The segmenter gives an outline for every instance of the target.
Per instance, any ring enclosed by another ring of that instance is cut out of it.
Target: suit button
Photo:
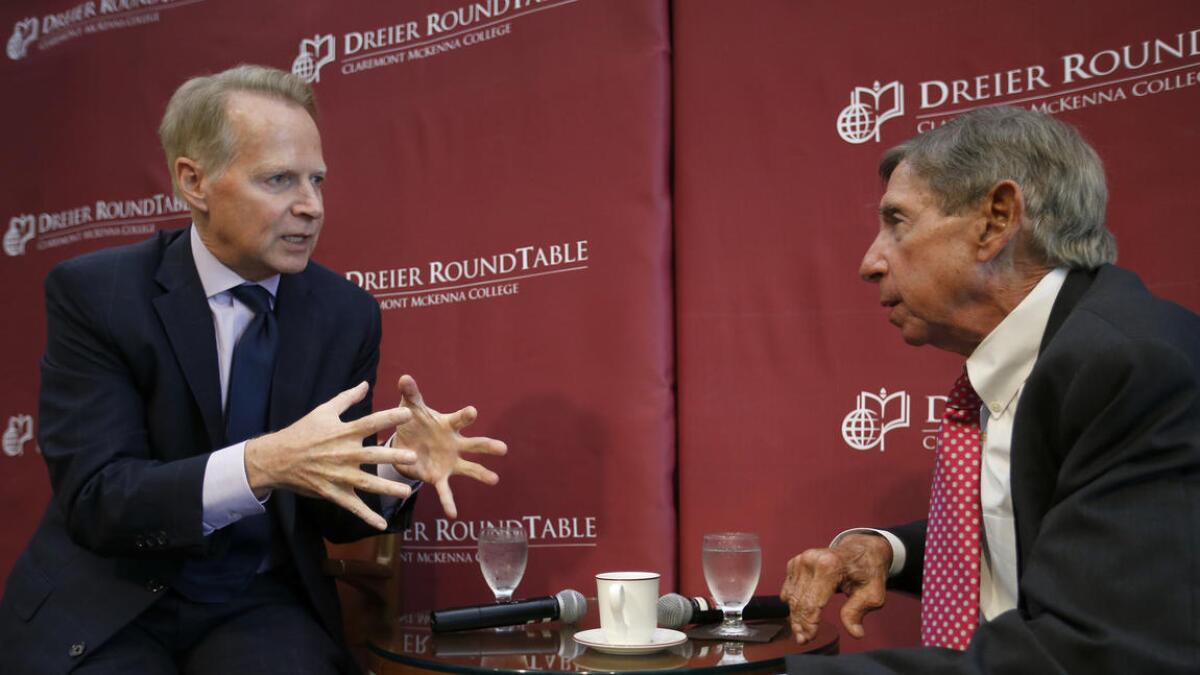
[[[68,652],[70,657],[75,658],[81,656],[85,653],[86,649],[86,644],[83,642],[72,644]]]
[[[140,550],[146,548],[147,542],[142,537],[138,537],[135,541],[135,547]]]
[[[157,579],[151,579],[147,581],[145,586],[147,590],[153,593],[159,593],[165,589],[165,585]]]

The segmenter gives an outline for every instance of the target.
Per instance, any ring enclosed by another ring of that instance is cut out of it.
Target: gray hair
[[[218,174],[225,169],[234,155],[235,141],[226,114],[226,102],[229,94],[237,91],[258,93],[298,105],[304,108],[315,121],[317,117],[315,98],[309,85],[291,73],[263,66],[243,64],[217,74],[193,77],[182,84],[171,97],[159,128],[159,134],[173,183],[175,179],[174,164],[180,156],[196,160],[209,171]]]
[[[943,214],[956,214],[979,203],[997,182],[1011,179],[1020,186],[1024,200],[1026,221],[1033,250],[1047,263],[1079,269],[1091,269],[1116,260],[1116,241],[1104,223],[1107,194],[1105,175],[1100,158],[1073,127],[1046,114],[1007,106],[994,106],[973,110],[934,130],[912,138],[884,153],[878,169],[885,182],[900,163],[905,160],[940,199]]]

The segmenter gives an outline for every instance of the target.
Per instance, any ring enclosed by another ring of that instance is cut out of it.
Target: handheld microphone
[[[724,619],[723,612],[716,608],[715,604],[702,597],[686,597],[679,594],[672,593],[660,597],[657,603],[658,627],[674,629],[687,624],[698,624],[719,623]],[[742,617],[746,620],[786,618],[790,612],[789,605],[775,596],[753,596],[743,610]]]
[[[575,623],[586,613],[587,605],[585,597],[576,590],[566,589],[552,596],[499,604],[480,605],[433,611],[430,615],[430,625],[433,632],[447,632],[516,625],[538,621],[560,620],[567,623]]]

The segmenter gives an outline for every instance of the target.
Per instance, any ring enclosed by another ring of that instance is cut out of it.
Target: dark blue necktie
[[[251,438],[267,430],[271,385],[278,342],[278,329],[270,304],[270,292],[258,285],[243,285],[231,289],[231,293],[255,314],[237,342],[233,352],[226,401],[226,442],[232,444]],[[229,600],[249,585],[269,550],[271,530],[269,515],[265,513],[244,518],[224,528],[221,535],[230,537],[230,544],[224,556],[187,562],[175,586],[177,590],[193,600],[204,602],[221,602]]]
[[[263,433],[267,428],[271,384],[278,341],[278,329],[270,304],[270,294],[264,287],[257,285],[243,285],[231,289],[232,295],[256,314],[238,340],[233,352],[228,388],[226,411],[227,443],[233,444]]]

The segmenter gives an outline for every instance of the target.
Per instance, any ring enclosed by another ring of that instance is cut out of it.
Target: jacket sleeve
[[[53,494],[53,507],[62,511],[71,538],[78,544],[101,555],[158,556],[169,550],[190,549],[201,552],[207,544],[201,530],[201,489],[208,453],[174,461],[162,461],[149,445],[146,421],[147,403],[106,322],[106,304],[119,302],[114,283],[116,261],[85,272],[68,263],[57,267],[46,277],[47,344],[41,367],[39,443],[49,471]]]
[[[905,547],[905,563],[901,570],[893,577],[889,579],[887,584],[889,589],[901,591],[920,596],[925,541],[927,521],[923,519],[905,525],[883,528],[897,537]]]

